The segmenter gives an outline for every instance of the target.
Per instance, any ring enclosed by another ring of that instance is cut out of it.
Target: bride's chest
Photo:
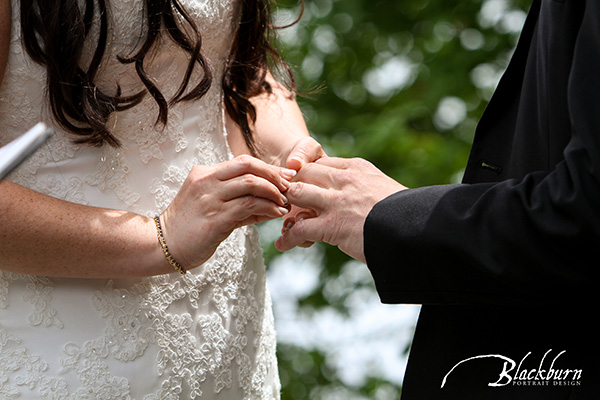
[[[178,9],[180,5],[183,12],[189,16],[201,34],[204,53],[221,52],[227,50],[237,23],[241,5],[241,0],[178,0],[171,3],[170,9],[174,20],[183,31],[191,32],[190,24],[185,20],[184,14]],[[109,33],[108,41],[110,46],[109,50],[124,55],[132,54],[141,44],[148,31],[148,17],[149,9],[148,4],[154,0],[108,0],[108,11]],[[98,36],[99,22],[99,15],[89,38],[93,40]],[[163,36],[169,41],[165,29]],[[78,0],[84,4],[90,0]]]

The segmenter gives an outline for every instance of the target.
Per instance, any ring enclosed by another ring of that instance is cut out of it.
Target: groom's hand
[[[365,262],[363,246],[363,228],[366,217],[376,203],[395,192],[406,189],[403,185],[388,177],[366,160],[323,157],[302,167],[286,193],[286,197],[291,204],[313,211],[314,216],[298,220],[291,216],[284,221],[284,233],[275,243],[278,250],[285,251],[310,242],[322,241],[337,246],[348,255],[360,261]]]

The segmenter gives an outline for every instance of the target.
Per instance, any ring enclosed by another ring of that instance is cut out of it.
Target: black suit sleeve
[[[571,138],[564,152],[564,160],[550,171],[529,173],[523,179],[498,182],[427,187],[407,190],[388,197],[373,208],[365,223],[364,240],[367,263],[374,277],[382,302],[445,304],[493,302],[502,304],[565,302],[594,296],[594,289],[598,279],[600,234],[600,2],[588,2],[576,43],[569,80],[568,103],[572,132],[564,132]]]

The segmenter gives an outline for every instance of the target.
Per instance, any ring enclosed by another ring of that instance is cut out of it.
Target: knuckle
[[[341,182],[343,184],[348,184],[354,181],[354,173],[348,170],[340,170],[338,173],[337,180]]]
[[[297,220],[291,229],[291,230],[296,237],[303,237],[306,233],[306,225],[305,220]]]
[[[314,140],[315,139],[310,138],[308,142],[312,153],[316,156],[322,156],[324,152],[322,147],[321,144]]]
[[[301,182],[293,182],[287,192],[289,196],[296,197],[301,197],[304,187],[305,184]]]
[[[242,181],[244,185],[248,187],[252,187],[256,185],[257,183],[257,179],[254,175],[250,174],[246,174],[242,177]]]
[[[196,178],[202,174],[202,170],[201,166],[195,165],[197,166],[193,166],[188,175],[191,179],[195,179]]]
[[[208,170],[205,166],[197,165],[193,167],[192,168],[187,177],[187,178],[192,184],[196,184],[200,183],[207,178],[208,174]]]
[[[351,160],[355,167],[359,168],[360,169],[371,169],[373,166],[373,164],[367,160],[366,160],[362,158],[354,158]]]
[[[329,197],[329,203],[338,205],[342,203],[342,202],[346,203],[346,195],[340,190],[333,190],[335,191],[331,191],[328,193]]]
[[[245,210],[249,210],[253,209],[256,204],[256,199],[252,196],[245,196],[240,199],[240,207]]]
[[[245,155],[240,155],[235,158],[235,161],[241,166],[245,168],[247,168],[251,166],[253,161],[253,157],[249,155],[243,154]]]
[[[363,165],[364,165],[363,162],[367,161],[358,157],[354,157],[349,159],[349,164],[352,166],[359,167]]]

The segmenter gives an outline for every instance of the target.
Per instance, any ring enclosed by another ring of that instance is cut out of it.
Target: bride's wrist
[[[178,272],[182,275],[185,275],[187,271],[185,267],[181,264],[175,258],[171,252],[167,243],[164,227],[164,216],[161,222],[161,216],[156,215],[153,219],[156,231],[157,241],[162,254],[172,269]]]
[[[143,222],[139,227],[137,232],[139,233],[137,250],[128,255],[133,258],[128,263],[133,266],[132,272],[127,275],[142,277],[154,276],[158,275],[169,274],[175,271],[166,258],[158,240],[158,235],[156,223],[153,217],[143,217]]]

